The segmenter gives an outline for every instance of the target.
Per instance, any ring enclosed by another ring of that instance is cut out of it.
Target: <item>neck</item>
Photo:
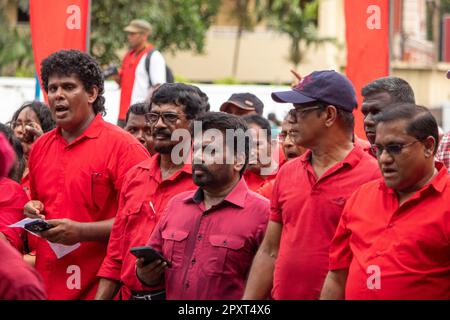
[[[208,186],[203,188],[204,197],[204,201],[206,210],[210,209],[213,206],[218,204],[222,202],[225,198],[234,188],[240,180],[240,176],[235,176],[234,178],[224,185],[214,186],[212,187]]]
[[[323,139],[316,145],[318,146],[311,147],[312,155],[312,162],[314,166],[323,167],[329,167],[343,160],[349,153],[354,147],[350,137],[346,135],[337,135],[333,134]]]
[[[136,53],[138,54],[147,47],[148,43],[149,42],[144,42],[140,44],[135,48]]]
[[[415,185],[409,188],[401,190],[402,191],[396,191],[399,201],[400,205],[402,204],[408,199],[415,193],[431,182],[436,175],[438,174],[438,170],[434,167],[433,168],[429,170],[426,174],[424,174],[422,179],[418,181]]]
[[[81,123],[81,125],[76,128],[67,130],[65,129],[61,129],[61,133],[63,138],[69,143],[70,143],[83,134],[83,133],[95,118],[95,115],[92,111],[87,118]]]
[[[184,165],[184,160],[181,164],[177,164],[173,163],[171,156],[171,152],[167,154],[160,154],[160,167],[162,179],[164,180],[171,176],[173,173],[181,169]]]

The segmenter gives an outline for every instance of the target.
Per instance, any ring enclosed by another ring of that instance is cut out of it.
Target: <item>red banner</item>
[[[77,49],[83,51],[87,51],[87,46],[89,27],[89,0],[30,0],[30,24],[33,50],[36,69],[40,80],[40,67],[41,61],[51,54],[62,49]]]
[[[345,0],[346,33],[347,53],[347,63],[346,74],[354,85],[357,92],[358,102],[358,110],[355,111],[355,132],[359,138],[366,138],[364,131],[363,118],[360,107],[362,102],[361,91],[362,87],[371,81],[389,74],[389,0]]]

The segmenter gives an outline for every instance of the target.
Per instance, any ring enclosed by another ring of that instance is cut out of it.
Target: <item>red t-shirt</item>
[[[143,56],[147,54],[153,47],[152,45],[148,45],[146,48],[136,55],[136,51],[132,50],[128,51],[123,60],[122,65],[120,71],[120,82],[121,92],[119,114],[118,118],[121,120],[125,120],[127,111],[128,111],[131,101],[132,93],[135,80],[136,69]]]
[[[221,203],[205,211],[203,199],[203,194],[201,190],[186,192],[175,197],[168,205],[149,242],[157,251],[162,252],[165,257],[174,265],[165,272],[165,279],[167,299],[174,300],[236,300],[242,297],[248,273],[253,259],[263,238],[268,220],[269,214],[269,201],[263,197],[249,190],[244,180],[242,179]]]
[[[279,173],[276,180],[271,201],[271,220],[282,224],[282,231],[278,255],[275,265],[272,295],[273,299],[318,299],[326,275],[328,271],[329,251],[329,245],[335,233],[345,202],[360,185],[380,177],[380,173],[376,160],[356,145],[345,159],[329,169],[318,180],[310,162],[311,150],[303,155],[284,164]]]
[[[46,219],[61,219],[66,218],[80,222],[93,222],[107,220],[115,217],[117,210],[119,192],[122,186],[123,178],[130,168],[149,157],[148,152],[136,139],[118,127],[104,121],[98,114],[82,135],[69,144],[61,135],[60,128],[48,132],[35,142],[31,150],[29,164],[32,199],[41,201],[44,205]],[[82,242],[81,247],[58,260],[45,239],[40,238],[36,244],[36,268],[42,276],[47,289],[49,299],[92,299],[96,292],[98,281],[96,275],[106,253],[107,244],[99,242]],[[12,236],[9,232],[6,236],[11,240]]]
[[[0,300],[42,300],[46,299],[46,296],[42,280],[38,273],[31,267],[24,262],[21,255],[8,243],[5,241],[0,239],[0,255],[1,259],[0,266]]]
[[[264,176],[257,174],[250,170],[246,170],[243,176],[246,182],[249,189],[255,192],[258,192],[258,190],[268,184],[273,180],[275,180],[276,176],[276,174]]]
[[[100,277],[116,280],[122,282],[121,293],[121,298],[125,300],[131,298],[131,291],[145,291],[149,289],[142,286],[135,275],[135,267],[136,259],[130,252],[130,248],[138,246],[145,246],[164,208],[172,197],[182,192],[195,189],[196,187],[192,179],[191,165],[187,164],[180,170],[175,173],[170,177],[163,181],[161,177],[160,162],[160,155],[156,154],[150,159],[146,160],[130,170],[126,177],[120,194],[119,209],[111,234],[108,246],[108,251],[98,275]]]
[[[330,249],[330,270],[349,269],[345,293],[347,299],[450,299],[450,178],[442,164],[438,164],[439,172],[429,184],[425,186],[399,207],[396,193],[385,185],[382,179],[371,182],[358,189],[347,202]]]

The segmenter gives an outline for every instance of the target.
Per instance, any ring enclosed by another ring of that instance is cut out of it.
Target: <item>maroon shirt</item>
[[[23,261],[21,256],[10,244],[5,241],[0,239],[0,300],[41,300],[46,299],[46,296],[41,279],[37,272]]]
[[[166,271],[165,278],[167,299],[186,300],[197,299],[201,300],[230,299],[238,299],[242,297],[246,279],[253,259],[262,241],[269,217],[269,201],[263,197],[249,190],[245,181],[242,179],[221,203],[205,211],[202,190],[185,192],[173,198],[169,203],[149,242],[152,246],[172,262],[173,266]]]

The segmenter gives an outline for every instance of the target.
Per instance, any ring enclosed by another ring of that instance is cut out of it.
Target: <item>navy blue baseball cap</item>
[[[355,90],[351,82],[343,75],[333,70],[327,70],[325,71],[315,71],[304,77],[300,83],[290,91],[275,92],[271,94],[272,99],[277,102],[284,103],[303,104],[307,104],[315,102],[322,102],[350,112],[357,108],[357,103]]]

